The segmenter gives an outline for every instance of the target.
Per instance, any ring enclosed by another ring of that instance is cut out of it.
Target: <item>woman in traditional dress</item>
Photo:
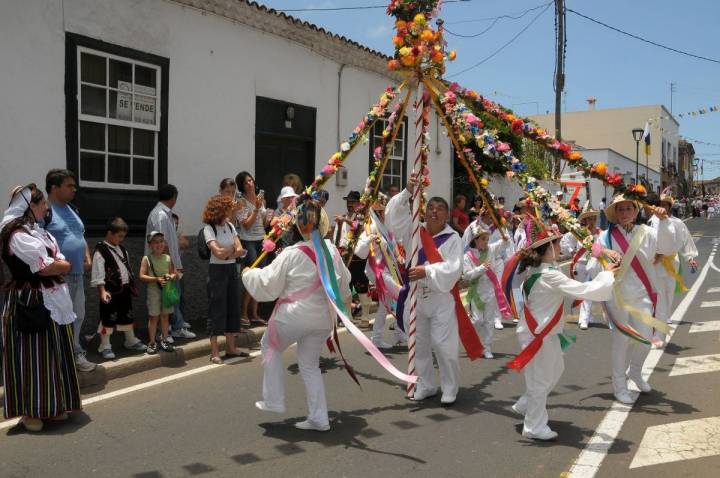
[[[554,233],[536,220],[530,235],[531,245],[520,252],[519,272],[528,271],[523,286],[525,312],[518,325],[516,333],[523,350],[508,366],[514,369],[524,371],[526,391],[512,407],[514,411],[524,416],[523,437],[539,440],[554,440],[558,434],[548,426],[547,397],[558,382],[564,369],[562,343],[564,298],[604,301],[611,299],[614,276],[612,271],[600,272],[593,281],[583,283],[570,279],[556,268],[556,259],[560,254],[560,234]]]
[[[318,277],[317,259],[311,245],[311,234],[316,228],[323,239],[329,230],[329,223],[326,215],[316,200],[300,198],[296,223],[297,235],[293,245],[285,248],[269,266],[261,269],[245,269],[242,279],[247,291],[258,301],[272,301],[278,299],[276,308],[261,341],[264,368],[263,389],[263,400],[255,403],[260,410],[281,413],[285,412],[283,351],[297,342],[297,358],[301,376],[305,384],[309,413],[306,420],[296,423],[295,428],[327,432],[330,428],[324,386],[319,365],[319,359],[323,346],[333,329],[335,317],[329,314],[328,300]],[[331,256],[342,299],[349,303],[351,294],[349,289],[350,275],[336,247],[327,239],[326,244]]]
[[[19,417],[28,431],[42,431],[44,419],[63,420],[68,418],[67,412],[81,410],[81,399],[74,361],[72,324],[75,318],[68,288],[61,276],[71,270],[71,265],[59,251],[55,238],[36,224],[48,213],[48,204],[42,192],[34,184],[14,189],[10,204],[0,223],[0,238],[3,259],[9,268],[12,278],[8,286],[7,301],[3,312],[2,329],[2,356],[4,389],[4,418]]]

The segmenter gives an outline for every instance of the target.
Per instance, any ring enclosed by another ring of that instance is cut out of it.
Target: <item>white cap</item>
[[[295,192],[292,186],[286,186],[281,189],[280,194],[278,197],[278,202],[283,199],[288,198],[293,198],[298,196]]]

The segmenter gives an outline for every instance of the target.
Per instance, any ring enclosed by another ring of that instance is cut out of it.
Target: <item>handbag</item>
[[[161,291],[161,302],[163,308],[172,308],[180,302],[180,293],[175,281],[167,281],[164,286],[157,284]],[[149,264],[155,277],[161,277],[156,272],[152,261],[150,257],[146,256]]]
[[[45,307],[42,301],[35,295],[41,293],[38,291],[29,291],[26,303],[23,303],[21,296],[23,292],[18,292],[15,302],[13,318],[14,326],[16,331],[26,334],[38,334],[50,330],[52,321],[49,310]]]

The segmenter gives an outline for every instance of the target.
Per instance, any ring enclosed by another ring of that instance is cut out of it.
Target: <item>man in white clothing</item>
[[[697,267],[696,259],[698,252],[691,234],[684,222],[678,218],[671,215],[667,218],[672,224],[675,230],[676,239],[674,243],[676,248],[671,255],[657,255],[654,266],[658,281],[658,301],[656,315],[658,319],[670,323],[676,287],[683,287],[677,284],[676,277],[682,278],[682,267],[683,263],[695,268]],[[660,195],[660,205],[667,211],[671,211],[674,203],[674,197],[667,195]],[[656,330],[653,339],[653,348],[663,348],[665,337],[663,333]],[[660,224],[660,219],[654,214],[650,220],[650,226],[657,230]]]
[[[460,237],[447,223],[449,215],[449,205],[443,198],[433,197],[427,202],[424,227],[431,235],[443,260],[434,264],[424,260],[418,262],[418,266],[408,269],[409,281],[418,281],[418,304],[416,320],[416,368],[419,379],[412,400],[422,400],[436,395],[438,390],[432,356],[434,350],[440,372],[441,404],[449,406],[456,401],[459,385],[459,334],[454,300],[451,291],[461,277],[463,248]],[[387,205],[385,223],[388,228],[409,252],[411,245],[412,221],[410,199],[418,181],[412,177],[403,191],[392,198]]]
[[[612,360],[612,380],[615,398],[622,403],[631,404],[635,401],[628,392],[627,378],[633,381],[642,392],[648,392],[653,389],[642,377],[642,367],[649,351],[649,347],[624,335],[618,328],[630,326],[644,338],[651,338],[653,328],[635,314],[631,315],[628,307],[624,307],[623,303],[649,318],[653,317],[654,307],[653,298],[658,285],[658,281],[653,264],[656,254],[671,254],[675,248],[675,237],[674,228],[663,208],[655,208],[654,213],[660,218],[657,229],[642,225],[635,225],[640,209],[639,203],[620,194],[616,196],[606,210],[606,214],[611,226],[596,239],[615,262],[622,260],[623,266],[616,279],[614,301],[607,302],[607,310],[613,323]]]

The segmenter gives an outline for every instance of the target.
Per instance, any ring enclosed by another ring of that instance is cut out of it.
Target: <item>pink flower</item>
[[[323,169],[322,171],[324,175],[330,175],[334,173],[334,167],[331,165],[326,165]]]
[[[510,151],[510,147],[508,143],[501,142],[497,145],[496,150],[502,153],[504,153]]]
[[[599,243],[594,243],[592,246],[592,256],[596,258],[602,257],[603,253],[603,246]]]
[[[274,251],[276,247],[276,245],[273,241],[269,239],[265,239],[262,244],[263,251],[269,253]]]

